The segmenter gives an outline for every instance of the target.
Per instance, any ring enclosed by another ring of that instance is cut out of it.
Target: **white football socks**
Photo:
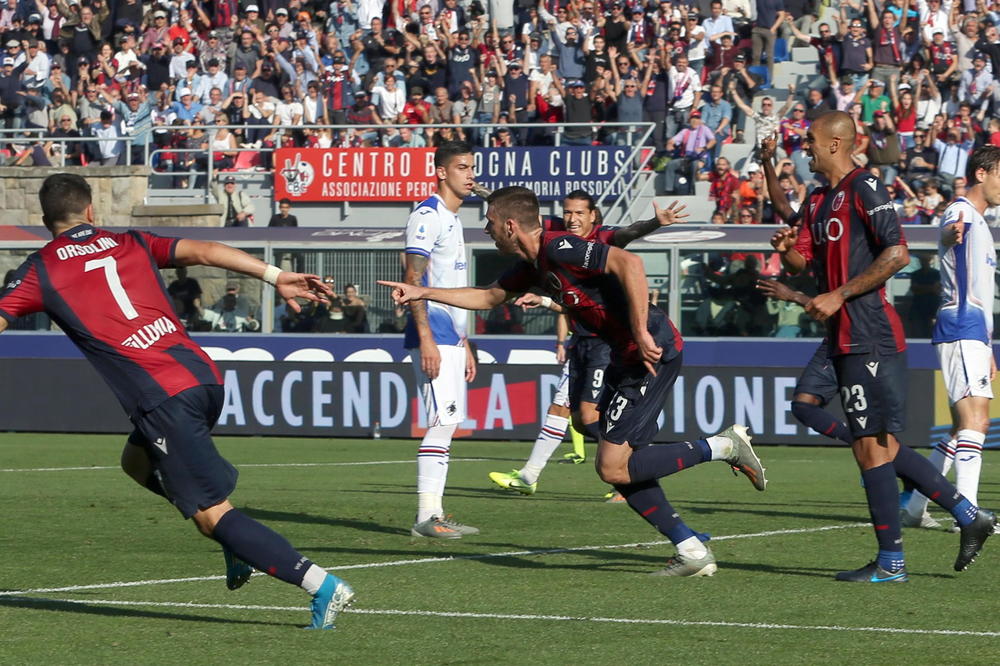
[[[428,429],[418,449],[417,462],[417,482],[418,502],[417,523],[423,522],[434,516],[443,517],[443,495],[447,478],[452,436],[457,428],[457,424],[445,426],[433,426]]]
[[[969,429],[962,429],[956,435],[957,445],[955,446],[954,461],[956,480],[956,486],[959,492],[971,502],[974,506],[978,506],[977,497],[982,461],[982,451],[986,436],[984,433]]]
[[[541,472],[546,465],[549,459],[562,442],[569,424],[568,418],[551,414],[547,414],[545,421],[540,430],[530,455],[523,468],[519,471],[519,475],[525,483],[532,484],[536,482]]]

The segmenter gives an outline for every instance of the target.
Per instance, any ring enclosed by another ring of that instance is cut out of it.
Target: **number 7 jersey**
[[[217,367],[189,336],[176,316],[158,268],[171,267],[178,238],[165,238],[141,231],[113,233],[84,224],[65,231],[27,259],[0,293],[0,317],[10,320],[44,310],[72,340],[103,377],[130,416],[150,411],[168,398],[197,385],[222,383]]]

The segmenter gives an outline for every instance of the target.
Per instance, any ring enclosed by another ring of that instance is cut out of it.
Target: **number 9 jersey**
[[[59,325],[104,378],[130,417],[150,411],[165,400],[193,386],[221,384],[221,377],[215,365],[189,336],[177,317],[158,269],[173,266],[174,250],[179,239],[161,237],[135,229],[118,235],[83,223],[59,235],[39,251],[29,256],[0,293],[0,316],[10,321],[24,315],[44,311]]]

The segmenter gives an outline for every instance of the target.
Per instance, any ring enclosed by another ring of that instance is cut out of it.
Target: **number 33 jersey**
[[[838,289],[870,267],[882,251],[892,246],[907,245],[892,202],[883,182],[859,167],[848,174],[834,187],[816,188],[799,212],[801,221],[796,249],[814,268],[820,292],[827,293]],[[888,354],[905,350],[905,336],[899,317],[886,298],[884,284],[876,289],[850,298],[828,322],[831,355],[878,352]]]
[[[119,235],[83,223],[61,234],[36,253],[30,255],[0,292],[0,316],[10,321],[24,315],[44,311],[56,322],[100,373],[130,416],[149,411],[165,400],[193,386],[222,383],[219,373],[213,362],[189,336],[177,317],[158,269],[172,266],[177,240],[134,230]]]

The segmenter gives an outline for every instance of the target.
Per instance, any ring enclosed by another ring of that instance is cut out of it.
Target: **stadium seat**
[[[254,168],[261,165],[260,156],[259,152],[247,151],[240,151],[238,155],[232,170],[236,171]]]
[[[510,351],[507,362],[509,364],[557,364],[556,356],[555,352],[549,350],[533,349],[514,349]]]
[[[789,52],[787,40],[780,38],[775,38],[774,59],[775,63],[785,62],[789,60]]]
[[[762,83],[759,89],[762,90],[766,90],[771,88],[771,81],[767,65],[756,65],[748,67],[748,70],[753,74],[760,76],[762,80]]]
[[[327,350],[315,348],[303,348],[294,351],[287,355],[283,360],[293,362],[333,362],[335,359],[333,354]]]
[[[273,361],[274,357],[270,352],[264,349],[255,347],[248,347],[233,351],[229,360],[236,361]]]
[[[358,362],[381,363],[390,363],[395,362],[391,354],[384,349],[376,348],[374,349],[364,349],[353,352],[343,359],[344,362]]]

